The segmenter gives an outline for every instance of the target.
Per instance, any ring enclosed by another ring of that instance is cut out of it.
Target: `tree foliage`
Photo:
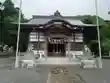
[[[2,11],[1,10],[2,16],[0,13],[0,17],[1,21],[0,19],[0,25],[2,22],[2,26],[0,28],[3,28],[1,29],[0,30],[2,30],[2,34],[0,34],[0,38],[2,35],[2,42],[0,39],[0,42],[5,44],[12,45],[16,46],[17,35],[17,31],[13,30],[10,31],[10,28],[14,27],[11,25],[11,22],[18,22],[19,10],[19,8],[14,6],[13,2],[11,1],[13,0],[6,0],[0,5],[3,5],[5,9]],[[23,13],[22,12],[21,17],[21,22],[24,22],[28,20],[24,17]],[[24,39],[22,38],[21,38],[22,40]]]
[[[107,22],[103,19],[99,17],[99,25],[101,25],[100,32],[101,39],[101,43],[102,53],[104,53],[104,51],[110,50],[110,22],[109,21]],[[87,18],[83,20],[84,23],[89,24],[96,24],[96,16],[91,16],[89,15],[85,17]],[[90,47],[92,52],[96,52],[94,53],[98,54],[98,42],[96,42],[90,41],[89,44]],[[93,32],[93,34],[94,34],[94,33]],[[97,35],[96,34],[96,36],[97,36]]]

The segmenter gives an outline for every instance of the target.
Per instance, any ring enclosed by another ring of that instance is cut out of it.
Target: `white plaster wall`
[[[31,42],[38,41],[37,36],[34,32],[33,35],[31,32],[29,41]],[[75,42],[83,42],[83,36],[82,35],[78,35],[78,36],[75,40]],[[42,33],[39,40],[40,41],[45,41],[45,39]],[[69,36],[71,37],[67,37],[69,38],[69,42],[74,42],[72,36]]]

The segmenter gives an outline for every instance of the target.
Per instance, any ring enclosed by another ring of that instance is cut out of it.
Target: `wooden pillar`
[[[71,47],[70,43],[70,39],[68,37],[68,53],[69,61],[71,59],[70,54]]]
[[[40,40],[40,35],[38,31],[37,33],[37,38],[38,42],[37,47],[37,54],[39,54],[40,46],[40,42],[39,38]]]
[[[73,47],[73,51],[75,51],[75,49],[74,49],[76,47],[75,44],[76,46],[75,34],[76,33],[72,33],[73,41],[73,45],[74,47]]]
[[[39,53],[40,49],[40,34],[41,33],[37,32],[37,41],[38,39],[37,44],[37,57],[41,58],[40,51]]]
[[[75,40],[75,33],[71,34],[73,35],[73,42],[77,42]]]
[[[45,60],[46,60],[48,56],[47,57],[48,51],[48,49],[47,51],[48,45],[47,36],[45,36],[45,45],[44,52]]]

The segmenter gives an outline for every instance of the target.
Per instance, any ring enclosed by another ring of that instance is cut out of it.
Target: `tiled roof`
[[[20,23],[25,26],[27,26],[25,25],[32,26],[43,25],[53,20],[61,20],[62,22],[62,20],[66,22],[72,24],[70,25],[79,26],[83,26],[81,27],[85,26],[90,27],[91,26],[92,27],[96,27],[96,25],[90,24],[85,24],[81,21],[85,18],[87,17],[81,16],[63,16],[59,13],[61,12],[56,11],[58,12],[54,13],[54,15],[47,16],[41,15],[43,16],[39,15],[33,15],[33,17],[27,22],[29,23]],[[13,24],[17,24],[19,23],[15,23]]]
[[[35,25],[40,24],[45,24],[52,20],[59,20],[57,19],[62,20],[63,20],[68,22],[73,25],[84,26],[90,27],[88,26],[96,27],[96,25],[92,24],[85,24],[80,20],[84,19],[83,16],[53,16],[55,15],[48,16],[34,15],[32,19],[27,23],[30,24],[37,24]]]
[[[80,20],[83,19],[77,16],[63,16],[65,17],[61,16],[33,16],[33,18],[27,23],[32,24],[44,24],[48,22],[49,21],[57,19],[56,20],[58,19],[63,20],[64,20],[70,23],[71,24],[77,25],[81,24],[82,26],[83,22]]]

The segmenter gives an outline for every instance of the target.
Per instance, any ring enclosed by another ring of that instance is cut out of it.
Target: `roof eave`
[[[46,24],[34,24],[24,23],[20,23],[21,27],[22,26],[35,27],[37,27],[45,25]],[[96,27],[98,26],[96,25],[92,24],[94,25],[90,24],[83,24],[81,25],[75,24],[71,26],[76,27]],[[18,23],[11,23],[14,25],[18,25]],[[101,27],[101,25],[100,25],[97,27]]]

